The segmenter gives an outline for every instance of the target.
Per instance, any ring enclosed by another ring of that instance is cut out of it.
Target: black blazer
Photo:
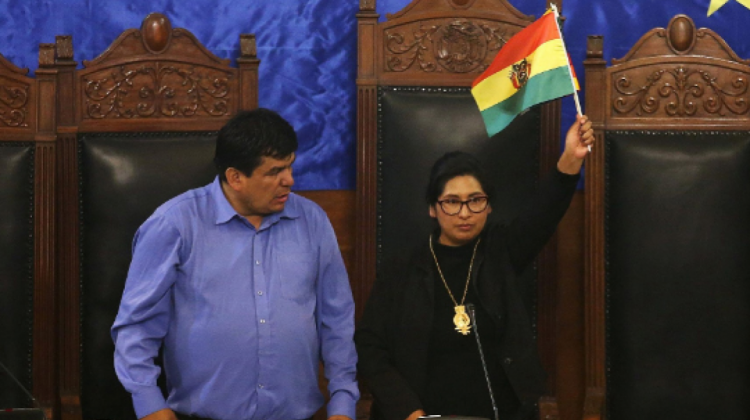
[[[434,297],[434,277],[436,273],[426,237],[423,245],[419,245],[409,260],[387,264],[376,281],[355,334],[355,340],[359,357],[358,370],[374,396],[371,418],[375,420],[404,420],[414,411],[423,408],[421,402],[425,388],[427,355],[432,321]],[[552,235],[568,207],[573,196],[579,175],[565,175],[556,170],[544,180],[529,207],[508,225],[488,224],[483,231],[472,274],[472,284],[480,300],[479,304],[490,313],[496,328],[504,329],[500,357],[509,380],[522,404],[521,415],[532,412],[535,404],[545,391],[544,382],[545,377],[534,341],[529,314],[516,284],[517,277],[534,259]],[[466,384],[481,387],[483,393],[485,384]]]

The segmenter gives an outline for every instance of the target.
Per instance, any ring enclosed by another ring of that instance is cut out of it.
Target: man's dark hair
[[[282,117],[277,113],[269,109],[259,108],[254,110],[240,112],[224,125],[219,132],[217,137],[214,161],[221,180],[226,182],[226,170],[231,167],[237,169],[247,176],[251,176],[253,172],[261,163],[263,157],[271,157],[275,159],[283,159],[295,152],[298,146],[297,137],[293,127]]]
[[[458,151],[447,153],[438,159],[433,165],[431,171],[426,193],[426,200],[429,205],[434,205],[442,194],[448,181],[458,176],[462,176],[466,175],[473,176],[480,184],[484,192],[491,200],[494,194],[494,189],[488,178],[484,172],[480,163],[475,157],[467,153]]]

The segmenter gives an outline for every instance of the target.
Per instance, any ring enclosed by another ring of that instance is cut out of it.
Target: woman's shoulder
[[[402,281],[406,277],[413,276],[415,272],[426,271],[431,260],[429,260],[429,248],[425,240],[425,243],[413,245],[408,251],[395,254],[389,257],[381,263],[379,272],[385,280],[390,282],[397,281]]]

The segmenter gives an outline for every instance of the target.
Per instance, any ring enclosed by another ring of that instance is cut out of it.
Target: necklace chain
[[[442,272],[435,253],[433,248],[432,239],[432,235],[430,235],[429,242],[430,250],[436,265],[437,270],[444,285],[455,306],[463,306],[467,293],[472,271],[473,264],[476,254],[477,249],[481,238],[477,239],[477,241],[474,247],[470,263],[465,286],[462,299],[460,305],[456,300],[449,287]]]

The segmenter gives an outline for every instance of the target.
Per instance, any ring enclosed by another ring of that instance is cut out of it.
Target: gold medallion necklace
[[[468,335],[471,328],[471,324],[469,316],[466,313],[464,303],[467,293],[472,271],[473,264],[477,249],[481,238],[477,239],[470,262],[466,283],[460,305],[456,300],[447,283],[442,272],[433,248],[432,239],[432,235],[430,235],[429,242],[430,250],[434,260],[441,279],[445,287],[455,306],[454,308],[456,313],[453,318],[453,321],[456,327],[455,330],[464,335]]]

